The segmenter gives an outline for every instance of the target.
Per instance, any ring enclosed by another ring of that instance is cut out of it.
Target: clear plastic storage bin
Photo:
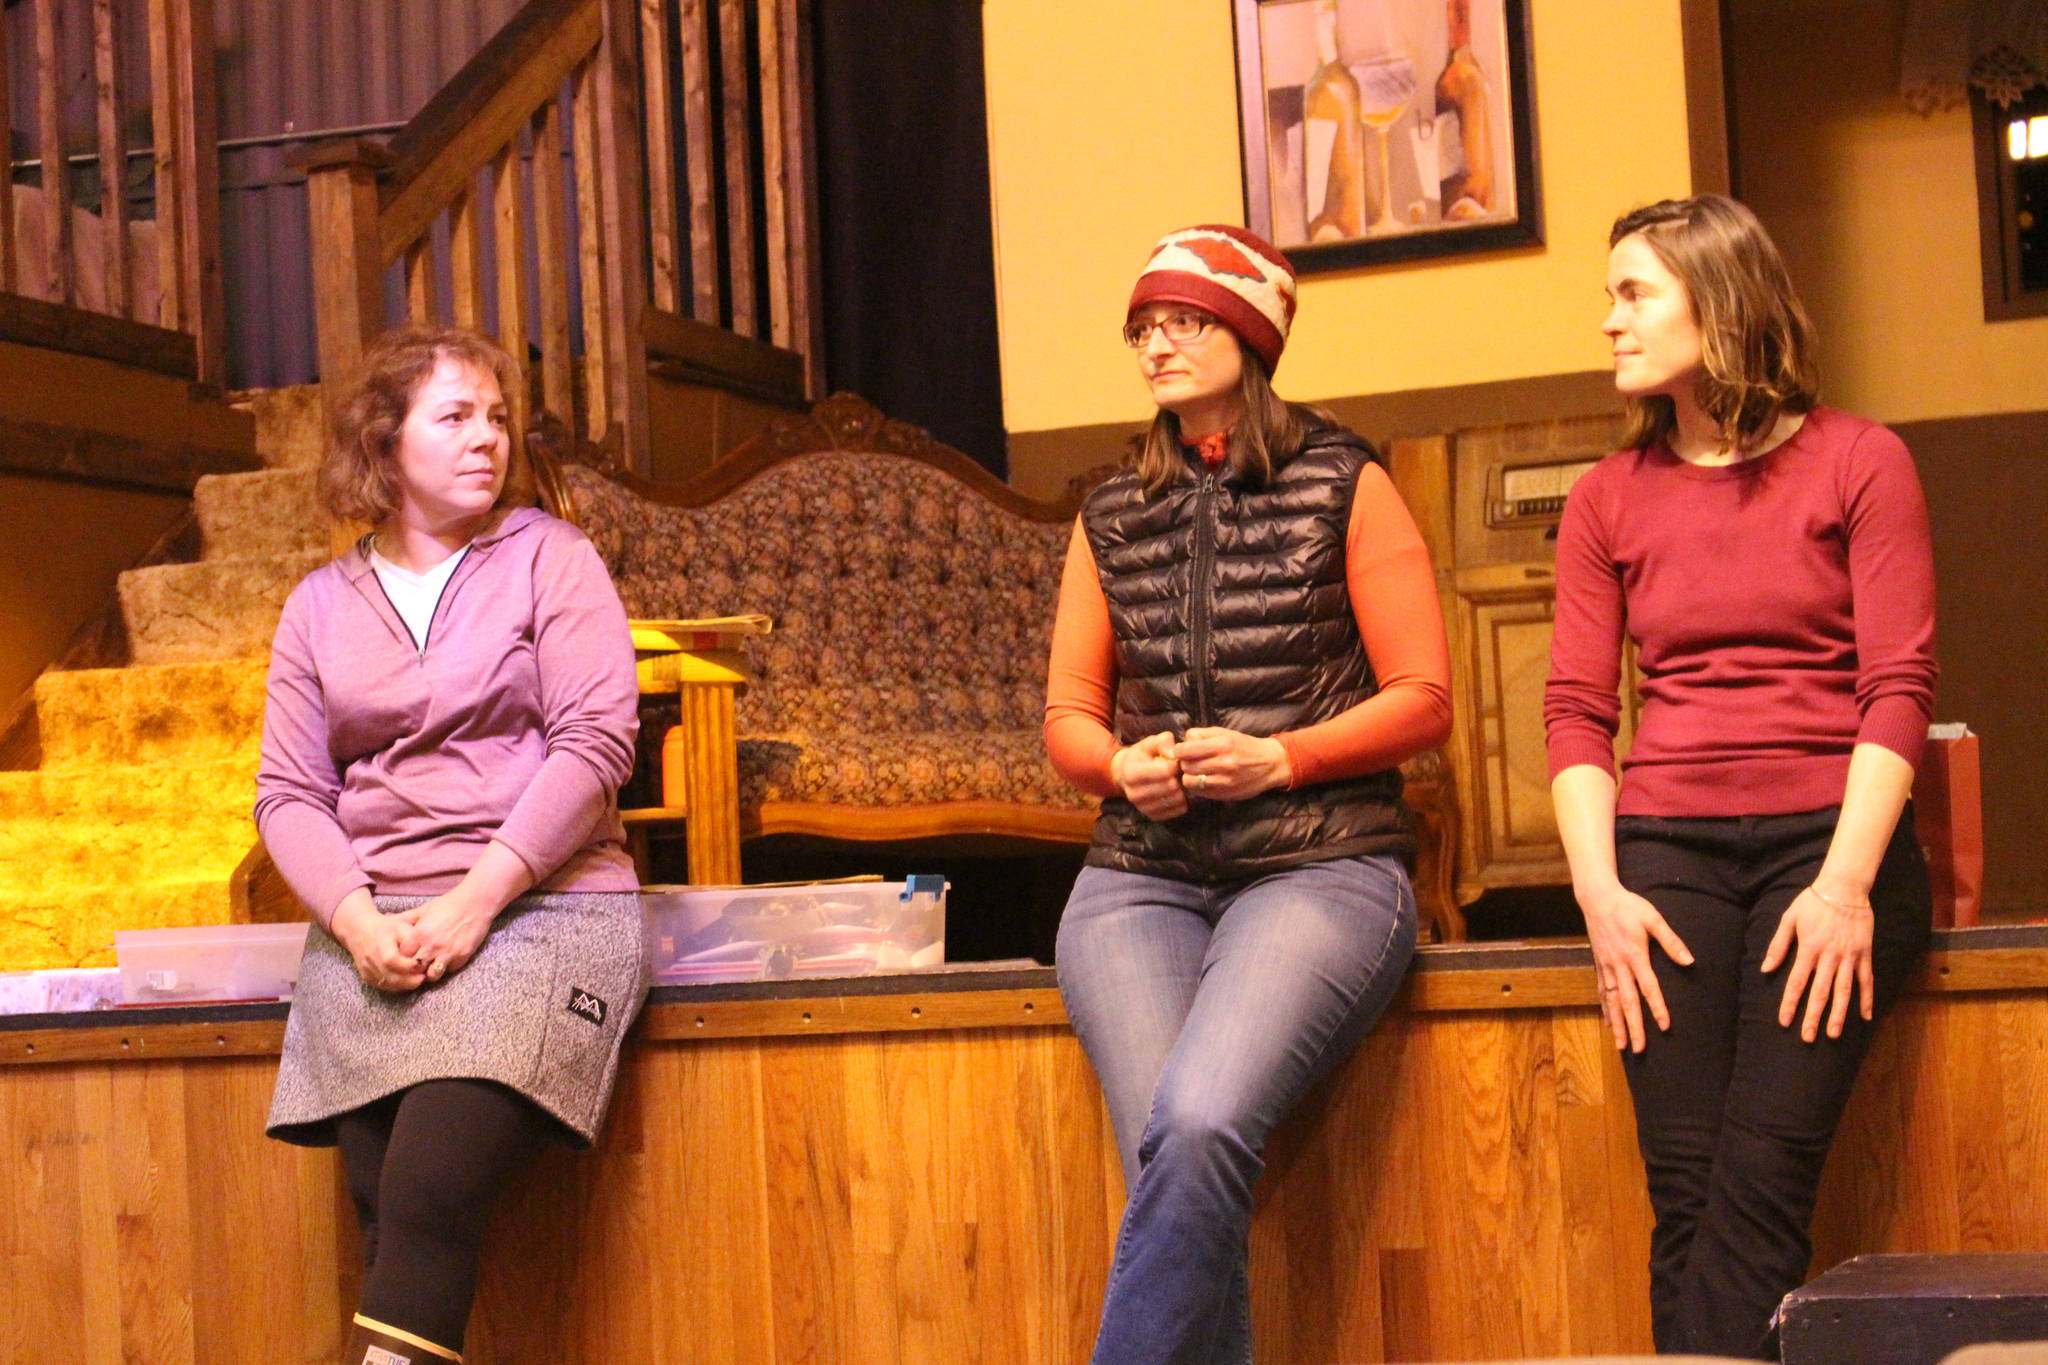
[[[856,975],[938,965],[944,961],[946,880],[937,875],[920,875],[903,882],[826,883],[794,886],[711,889],[650,887],[642,893],[657,983],[672,984]]]
[[[119,973],[113,968],[64,968],[0,974],[0,1015],[53,1013],[103,1009],[121,1003]]]
[[[223,925],[117,932],[114,938],[124,1004],[162,1004],[210,1001],[288,999],[293,994],[309,925],[301,923]]]

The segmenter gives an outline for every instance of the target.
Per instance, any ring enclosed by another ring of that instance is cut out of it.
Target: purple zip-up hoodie
[[[520,508],[477,536],[441,594],[422,650],[414,642],[376,577],[363,544],[306,576],[286,602],[272,648],[255,820],[271,857],[291,887],[324,926],[343,897],[361,886],[381,895],[434,895],[454,888],[493,838],[523,859],[544,891],[633,891],[638,885],[616,810],[616,791],[631,769],[637,725],[637,687],[630,633],[618,596],[598,555],[581,531],[534,508]]]

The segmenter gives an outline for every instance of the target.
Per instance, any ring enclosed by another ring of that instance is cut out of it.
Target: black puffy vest
[[[1330,719],[1376,693],[1377,684],[1357,629],[1344,576],[1346,539],[1357,477],[1376,454],[1361,438],[1342,430],[1319,431],[1262,486],[1198,469],[1159,495],[1148,494],[1131,468],[1100,484],[1085,503],[1081,517],[1108,603],[1117,670],[1114,722],[1119,743],[1128,744],[1165,729],[1181,736],[1191,726],[1223,726],[1261,738]],[[1188,813],[1162,823],[1145,818],[1121,795],[1104,799],[1087,863],[1187,881],[1229,881],[1324,859],[1413,849],[1398,769],[1360,777],[1267,792],[1243,802],[1218,802],[1192,797]]]

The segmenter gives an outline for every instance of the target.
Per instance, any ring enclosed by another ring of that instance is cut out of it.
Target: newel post
[[[383,286],[384,263],[380,248],[378,176],[393,164],[392,154],[381,143],[352,139],[314,145],[294,159],[307,174],[320,376],[324,384],[337,385],[353,370],[368,342],[384,329]]]

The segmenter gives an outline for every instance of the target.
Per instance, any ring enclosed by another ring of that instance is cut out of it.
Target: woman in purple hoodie
[[[607,1106],[621,1041],[648,984],[634,870],[624,851],[615,794],[633,762],[637,690],[627,618],[599,557],[580,531],[534,508],[503,505],[510,449],[505,393],[517,379],[509,357],[472,332],[406,329],[378,340],[339,404],[319,486],[331,512],[377,528],[299,584],[285,606],[273,647],[255,817],[270,856],[313,917],[267,1131],[298,1145],[338,1145],[363,1231],[366,1280],[345,1363],[460,1357],[486,1219],[499,1189],[546,1140],[588,1146]]]

